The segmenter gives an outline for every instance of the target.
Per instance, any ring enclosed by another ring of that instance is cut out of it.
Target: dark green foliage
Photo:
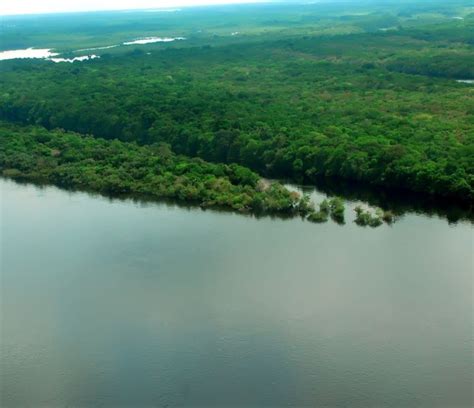
[[[38,127],[22,127],[0,123],[0,171],[4,176],[21,180],[55,184],[62,187],[88,190],[111,194],[139,194],[154,198],[167,198],[179,201],[199,204],[204,207],[219,207],[246,212],[260,212],[295,215],[312,206],[308,199],[301,200],[299,194],[288,190],[277,182],[260,189],[258,176],[249,170],[236,165],[214,164],[173,154],[167,145],[160,144],[142,147],[136,144],[85,137],[73,133],[61,131],[51,131]]]
[[[395,59],[387,64],[387,68],[391,70],[410,74],[423,75],[427,75],[435,77],[456,78],[461,79],[470,78],[474,78],[474,53],[470,50],[458,50],[454,51],[449,51],[432,55],[419,56],[417,59],[410,55]]]
[[[395,215],[390,211],[383,211],[382,218],[382,220],[388,224],[392,224],[395,220]]]
[[[315,210],[310,213],[307,218],[310,222],[319,223],[327,222],[329,218],[329,215],[331,210],[329,201],[325,199],[319,205],[319,211],[315,211]]]
[[[305,194],[304,194],[300,201],[298,211],[299,209],[299,212],[303,217],[309,214],[310,214],[314,213],[315,209],[314,207],[314,203],[311,202],[309,195]]]
[[[385,55],[398,50],[392,48],[395,41],[406,44],[409,39],[364,34],[328,39],[296,39],[290,49],[287,42],[225,46],[220,48],[167,50],[150,55],[114,57],[82,64],[56,64],[30,61],[2,61],[0,117],[12,121],[42,125],[50,129],[59,128],[111,139],[136,142],[140,144],[167,143],[179,154],[200,157],[208,161],[241,164],[270,177],[313,180],[323,177],[334,177],[468,200],[474,198],[474,131],[472,119],[474,104],[471,87],[444,80],[388,72],[380,64],[365,67],[367,61],[377,61],[375,55],[364,55],[371,49]],[[333,50],[347,50],[338,63],[332,62],[339,55]]]
[[[329,202],[330,214],[332,219],[336,222],[340,224],[344,224],[345,222],[344,211],[345,213],[344,203],[342,199],[338,197],[334,197],[336,198],[332,198]]]
[[[380,210],[376,211],[376,214],[372,214],[372,213],[364,209],[359,206],[355,207],[356,217],[355,221],[357,225],[362,226],[369,226],[375,228],[383,224],[384,212]]]
[[[328,221],[328,214],[320,211],[314,212],[312,212],[307,218],[310,222],[317,223],[323,223]]]
[[[139,35],[149,35],[160,26],[161,35],[185,35],[188,40],[169,45],[159,44],[139,48],[119,47],[104,51],[101,59],[83,63],[59,64],[43,61],[0,61],[0,118],[17,123],[40,125],[50,129],[60,128],[97,137],[154,146],[170,145],[172,152],[218,163],[237,163],[248,168],[229,166],[228,180],[232,183],[257,188],[258,177],[253,171],[266,176],[310,182],[323,179],[355,181],[369,185],[408,190],[470,203],[474,198],[474,91],[472,86],[458,83],[452,78],[472,78],[474,21],[467,1],[446,2],[432,1],[345,3],[338,4],[250,6],[233,12],[214,9],[205,12],[187,11],[178,15],[150,16],[168,13],[107,14],[90,16],[89,25],[83,25],[79,16],[48,18],[47,31],[35,23],[12,17],[5,26],[4,44],[33,44],[50,39],[54,45],[72,51],[60,34],[80,48],[118,43]],[[174,176],[189,170],[185,166],[173,168]],[[301,213],[312,213],[302,204]],[[242,35],[230,36],[233,31],[241,31]],[[251,205],[261,207],[257,198]]]
[[[320,206],[320,212],[325,213],[327,215],[329,215],[330,211],[330,204],[328,200],[326,199],[325,199],[320,203],[319,208]]]

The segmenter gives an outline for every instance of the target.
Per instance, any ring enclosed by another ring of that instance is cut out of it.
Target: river
[[[54,187],[41,188],[1,179],[1,407],[196,407],[271,407],[282,406],[343,407],[472,407],[473,239],[473,225],[467,221],[450,224],[441,217],[409,213],[392,225],[374,229],[357,227],[350,219],[343,227],[331,222],[319,225],[296,219],[257,218],[235,214],[129,200],[113,200],[80,192],[67,192]]]

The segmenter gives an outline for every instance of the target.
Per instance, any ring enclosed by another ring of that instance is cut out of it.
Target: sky
[[[263,2],[267,0],[0,0],[0,15],[27,14],[62,12],[87,11],[106,10],[141,9],[176,8],[188,6],[245,3]]]

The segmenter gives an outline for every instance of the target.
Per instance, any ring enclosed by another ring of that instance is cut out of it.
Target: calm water
[[[131,41],[124,42],[123,45],[141,45],[160,42],[165,42],[165,43],[169,42],[185,40],[185,38],[183,37],[144,37],[146,38],[142,38]]]
[[[0,60],[18,59],[29,58],[49,58],[58,55],[58,54],[51,51],[51,49],[41,49],[27,48],[29,49],[12,50],[0,51]]]
[[[28,48],[26,49],[10,50],[0,51],[0,60],[23,59],[33,58],[46,59],[56,63],[65,62],[86,61],[98,58],[100,58],[100,56],[94,54],[90,55],[84,55],[71,58],[62,58],[56,57],[60,54],[53,52],[48,48],[40,49]],[[146,37],[124,42],[120,44],[125,46],[132,45],[144,45],[152,43],[168,43],[170,42],[186,40],[184,37]],[[98,50],[103,50],[121,46],[117,44],[115,45],[111,45],[99,47],[82,49],[75,52]]]
[[[77,57],[71,58],[61,58],[55,57],[60,54],[51,51],[51,49],[39,49],[29,48],[27,49],[0,51],[0,60],[23,59],[35,58],[38,59],[46,59],[52,61],[56,63],[62,62],[66,62],[85,61],[97,58],[100,56],[94,55],[85,55]]]
[[[316,225],[298,220],[258,219],[231,214],[175,207],[162,204],[142,204],[62,191],[52,187],[42,189],[1,180],[1,407],[76,407],[229,406],[252,407],[272,406],[355,407],[472,407],[473,227],[465,222],[450,226],[445,220],[409,214],[392,227],[384,226],[375,230],[331,223]]]

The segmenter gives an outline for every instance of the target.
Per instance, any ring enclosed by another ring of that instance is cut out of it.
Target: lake
[[[473,227],[468,221],[451,224],[439,217],[408,213],[393,225],[373,229],[357,227],[350,219],[344,227],[333,223],[317,225],[297,219],[259,218],[171,205],[112,199],[48,187],[41,188],[0,179],[1,193],[1,407],[108,407],[239,406],[243,407],[284,406],[351,407],[472,407]]]
[[[183,37],[144,37],[146,38],[142,38],[131,41],[124,42],[123,45],[143,45],[152,43],[163,42],[167,43],[168,42],[178,41],[185,40],[185,38]]]
[[[18,59],[31,58],[43,58],[48,59],[51,57],[58,55],[58,53],[51,52],[51,49],[42,49],[26,48],[28,49],[10,50],[0,51],[0,60]]]
[[[51,48],[36,49],[31,47],[26,49],[10,50],[0,51],[0,61],[4,60],[19,59],[28,59],[32,58],[39,59],[44,59],[52,61],[56,63],[65,62],[72,63],[76,61],[86,61],[98,58],[100,58],[100,56],[94,54],[81,56],[70,58],[63,58],[57,57],[60,53],[52,52]],[[166,43],[185,40],[185,37],[146,37],[124,42],[120,45],[128,46],[131,45],[144,45],[154,43]],[[110,45],[98,47],[81,49],[74,52],[78,52],[109,49],[119,47],[119,43],[114,45]]]
[[[57,57],[59,54],[51,51],[51,49],[41,49],[27,48],[29,49],[10,50],[4,51],[0,51],[0,60],[23,59],[45,59],[56,63],[63,62],[68,62],[72,63],[76,61],[84,61],[99,58],[99,56],[95,55],[86,55],[77,57],[69,58],[61,58]]]

